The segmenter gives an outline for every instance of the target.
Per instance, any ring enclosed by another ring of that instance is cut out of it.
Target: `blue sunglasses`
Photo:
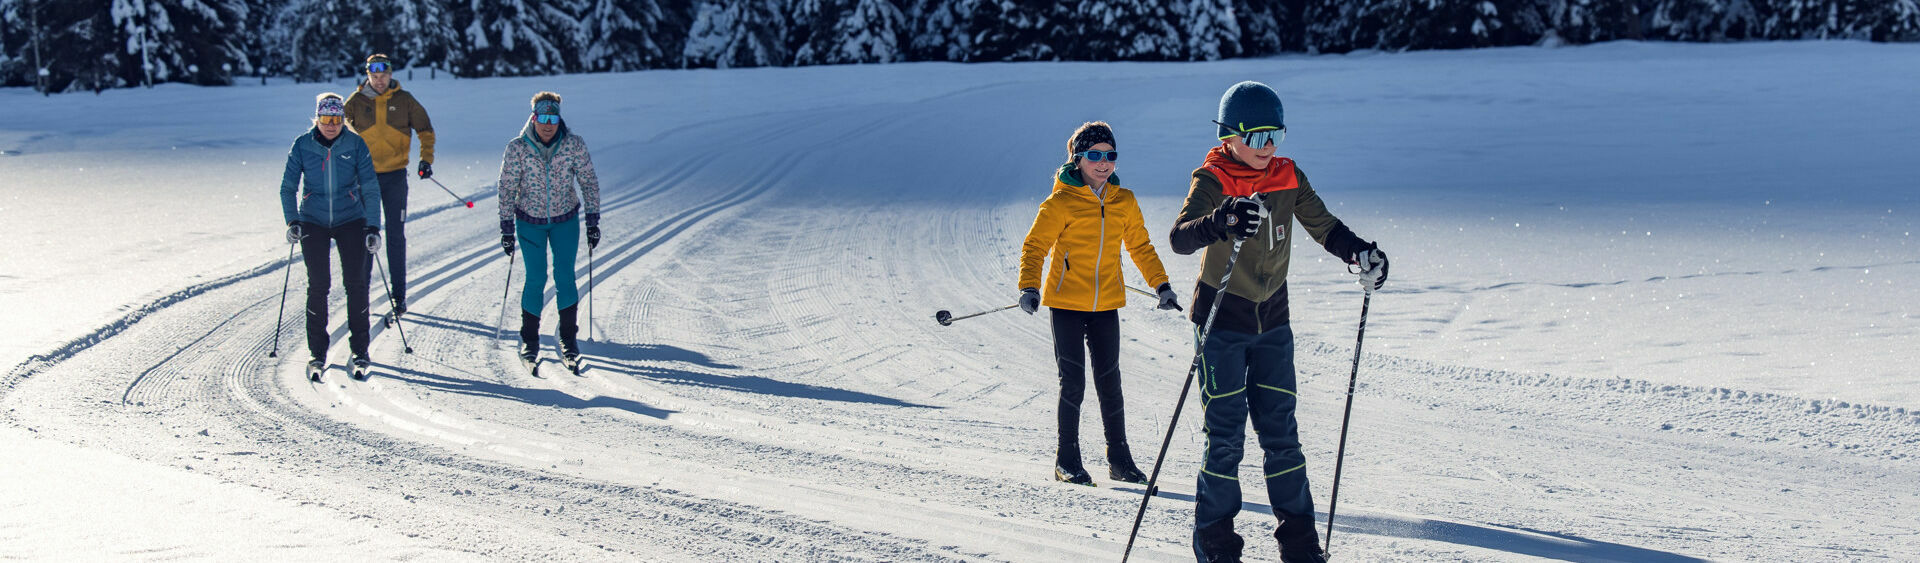
[[[1103,161],[1117,162],[1118,154],[1117,150],[1108,151],[1088,150],[1075,155],[1084,158],[1091,162],[1098,162]]]
[[[390,72],[392,66],[387,62],[373,62],[367,64],[367,71],[370,73],[377,73]]]
[[[535,114],[535,122],[542,124],[558,124],[560,121],[560,116],[556,114]]]

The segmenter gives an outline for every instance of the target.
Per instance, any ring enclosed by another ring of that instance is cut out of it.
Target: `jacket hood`
[[[371,98],[393,94],[401,90],[401,84],[399,80],[395,79],[390,79],[389,88],[384,92],[375,92],[371,87],[369,81],[364,80],[360,81],[358,90],[364,95]]]

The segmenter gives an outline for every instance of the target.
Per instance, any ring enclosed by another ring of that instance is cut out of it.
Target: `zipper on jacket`
[[[1059,280],[1056,285],[1056,294],[1063,288],[1065,280],[1070,273],[1071,269],[1070,264],[1070,251],[1063,253],[1063,270]]]
[[[333,168],[335,163],[332,160],[332,147],[328,146],[326,152],[326,159],[323,165],[323,170],[327,177],[326,183],[329,217],[329,228],[336,225],[335,207],[332,200],[338,195],[334,192],[334,183]]]
[[[1095,267],[1092,272],[1093,282],[1093,292],[1094,296],[1092,310],[1098,311],[1100,284],[1100,268],[1104,253],[1106,210],[1104,197],[1100,201],[1100,222],[1099,241],[1097,249]]]

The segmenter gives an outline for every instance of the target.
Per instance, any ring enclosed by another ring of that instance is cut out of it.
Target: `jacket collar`
[[[375,92],[371,87],[370,82],[363,80],[360,84],[358,90],[367,97],[377,99],[391,96],[400,90],[401,86],[399,80],[390,79],[389,88],[384,92]]]
[[[1063,190],[1072,193],[1085,196],[1089,199],[1104,200],[1111,199],[1117,192],[1116,188],[1122,187],[1117,173],[1110,176],[1103,192],[1104,197],[1096,197],[1086,182],[1082,179],[1078,169],[1073,163],[1068,163],[1061,166],[1056,177],[1055,191]]]
[[[544,143],[540,141],[538,133],[534,130],[534,122],[530,119],[525,124],[520,138],[545,157],[551,158],[559,146],[570,134],[570,130],[563,117],[551,143]]]

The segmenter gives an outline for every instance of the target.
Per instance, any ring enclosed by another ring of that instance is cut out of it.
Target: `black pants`
[[[1078,437],[1080,408],[1086,387],[1084,352],[1091,352],[1094,385],[1100,402],[1102,421],[1110,459],[1132,462],[1125,438],[1124,410],[1118,361],[1119,351],[1119,328],[1117,311],[1087,312],[1050,308],[1061,392],[1058,417],[1059,427],[1059,445],[1064,458],[1066,452],[1078,452]],[[1071,464],[1078,459],[1062,459]]]
[[[303,222],[301,247],[308,277],[306,321],[308,342],[311,358],[324,360],[331,339],[327,329],[328,297],[331,283],[329,246],[337,247],[341,264],[343,287],[347,296],[350,335],[349,342],[351,352],[362,357],[367,355],[370,329],[369,312],[369,258],[365,238],[366,222],[358,219],[336,227],[324,227]]]
[[[384,214],[385,244],[392,296],[396,303],[404,304],[406,295],[406,257],[405,214],[409,188],[406,168],[376,175],[381,189],[381,200]],[[369,260],[374,258],[369,254]]]

